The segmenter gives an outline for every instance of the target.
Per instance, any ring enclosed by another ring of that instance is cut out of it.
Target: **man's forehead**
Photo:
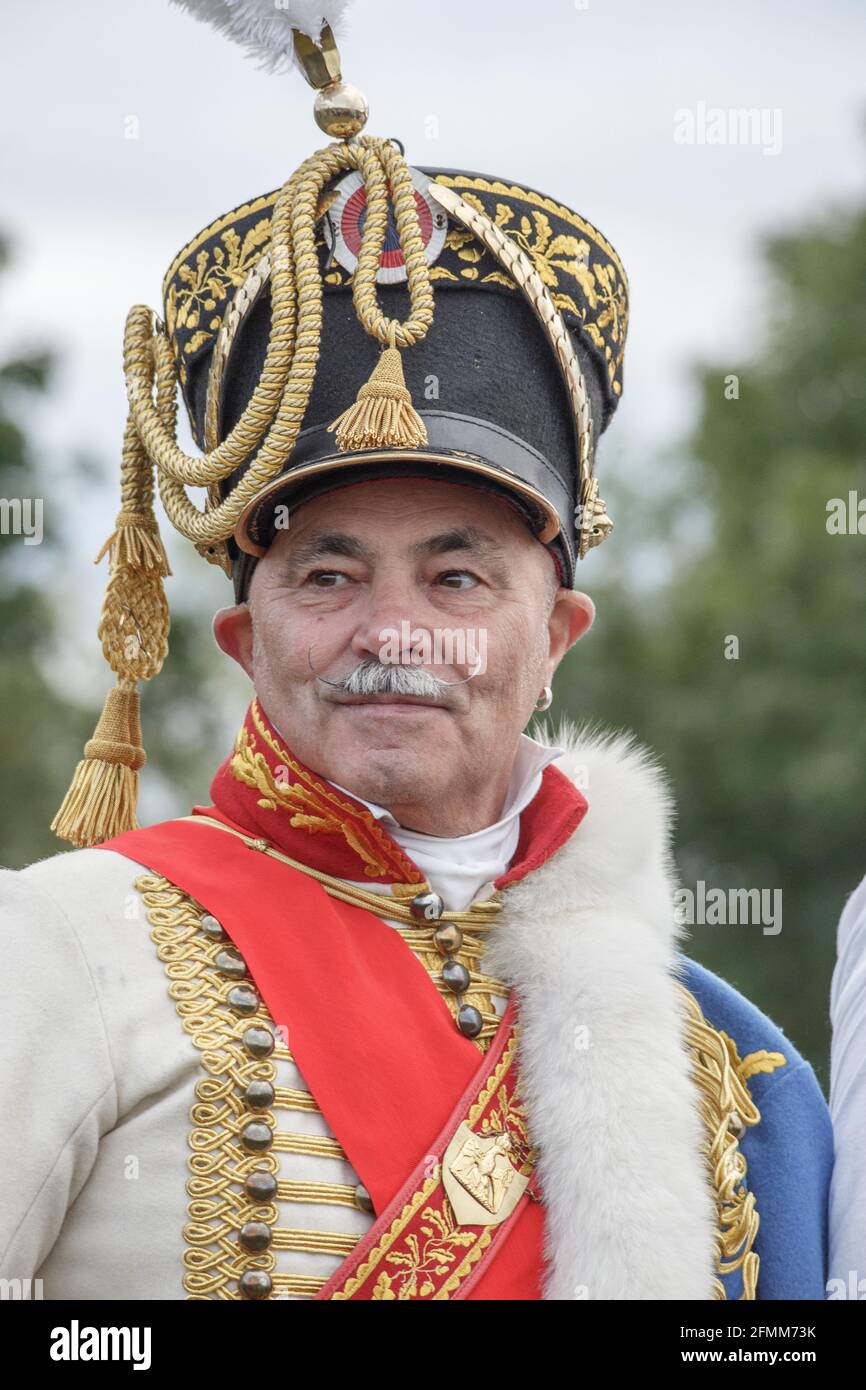
[[[503,558],[506,552],[508,538],[498,537],[477,526],[453,523],[452,517],[431,517],[428,513],[418,533],[413,527],[405,537],[395,536],[393,525],[369,531],[365,526],[353,527],[349,518],[345,527],[335,526],[333,518],[323,519],[322,524],[288,536],[286,544],[289,558],[299,561],[330,554],[360,559],[373,558],[379,550],[385,548],[390,553],[400,547],[416,558],[456,551],[465,551],[493,558]]]

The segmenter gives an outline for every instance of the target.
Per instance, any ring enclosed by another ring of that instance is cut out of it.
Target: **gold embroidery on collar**
[[[323,782],[304,769],[272,736],[262,720],[257,700],[253,700],[251,710],[256,730],[286,771],[291,773],[296,780],[282,782],[277,780],[264,753],[257,750],[245,725],[239,731],[230,765],[232,776],[261,794],[257,804],[265,810],[289,812],[291,827],[304,829],[311,833],[326,832],[341,834],[348,845],[363,862],[365,875],[372,878],[389,875],[420,879],[419,871],[384,831],[369,811],[355,807],[327,788]]]
[[[724,1275],[742,1270],[743,1300],[756,1299],[760,1257],[753,1248],[760,1224],[754,1196],[747,1186],[747,1160],[739,1149],[739,1141],[746,1129],[757,1124],[761,1117],[746,1084],[751,1075],[770,1072],[787,1063],[782,1053],[761,1050],[740,1058],[734,1040],[708,1023],[696,999],[684,986],[679,985],[686,1011],[685,1034],[695,1081],[699,1088],[701,1109],[706,1129],[706,1154],[718,1211],[717,1246],[717,1274]],[[718,1300],[727,1297],[720,1279],[715,1278],[715,1292]]]

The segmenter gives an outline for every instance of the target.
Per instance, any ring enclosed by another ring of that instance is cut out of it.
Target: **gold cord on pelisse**
[[[140,731],[138,682],[158,675],[168,651],[169,615],[162,582],[170,573],[153,506],[155,483],[171,524],[202,552],[231,536],[245,506],[287,465],[301,428],[318,365],[322,326],[322,283],[315,243],[316,209],[322,189],[342,170],[357,169],[366,188],[367,214],[351,294],[360,323],[386,349],[358,398],[334,423],[339,451],[373,447],[416,447],[426,441],[426,431],[410,400],[398,351],[423,339],[433,319],[434,302],[410,170],[394,143],[381,137],[364,136],[333,142],[306,159],[281,189],[274,207],[271,247],[271,330],[262,374],[236,426],[216,448],[198,458],[185,454],[177,442],[176,376],[172,347],[162,324],[148,307],[134,306],[127,316],[124,339],[124,371],[129,409],[121,467],[121,505],[115,528],[97,556],[109,555],[109,576],[99,627],[104,656],[117,679],[51,828],[75,846],[88,847],[137,826],[138,773],[145,760]],[[384,317],[377,300],[376,279],[388,223],[389,193],[407,274],[411,313],[404,323]],[[256,452],[254,462],[222,499],[200,509],[187,494],[188,487],[214,487]]]

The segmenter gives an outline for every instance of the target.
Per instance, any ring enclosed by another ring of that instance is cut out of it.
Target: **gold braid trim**
[[[472,932],[469,926],[462,929],[462,941],[459,949],[451,957],[466,966],[470,974],[470,984],[466,991],[458,997],[445,983],[442,976],[443,959],[438,950],[433,939],[436,923],[429,926],[404,926],[398,923],[395,928],[409,948],[423,964],[455,1021],[463,1004],[471,1005],[478,1009],[482,1017],[482,1029],[472,1040],[482,1053],[486,1053],[498,1030],[501,1017],[493,1002],[494,994],[507,1001],[511,992],[511,986],[499,978],[484,972],[482,965],[487,943],[483,936]],[[381,915],[387,917],[388,909],[383,907]]]
[[[169,991],[186,1032],[200,1051],[205,1076],[196,1083],[189,1139],[188,1222],[183,1231],[185,1243],[183,1286],[190,1300],[239,1300],[237,1282],[247,1269],[274,1270],[274,1253],[247,1254],[237,1242],[237,1229],[248,1220],[275,1222],[277,1214],[274,1204],[255,1204],[244,1192],[244,1183],[252,1168],[278,1173],[274,1152],[251,1154],[244,1149],[240,1136],[243,1124],[253,1118],[243,1104],[243,1092],[252,1080],[274,1080],[277,1071],[272,1060],[256,1060],[246,1054],[240,1042],[247,1027],[269,1023],[265,1010],[237,1019],[225,1002],[226,980],[215,964],[215,957],[230,941],[210,940],[201,929],[202,908],[163,876],[143,875],[134,881],[144,903],[154,943],[169,980]],[[259,1110],[254,1117],[274,1126],[272,1114]]]
[[[706,1155],[718,1210],[717,1249],[717,1273],[723,1276],[742,1269],[743,1300],[755,1300],[759,1270],[759,1255],[752,1249],[760,1226],[754,1194],[746,1186],[747,1162],[738,1145],[746,1129],[758,1124],[761,1117],[745,1083],[756,1073],[768,1073],[787,1063],[782,1053],[761,1050],[740,1058],[734,1040],[708,1023],[695,997],[679,983],[685,1010],[685,1038],[692,1065],[692,1074],[700,1092],[701,1110],[706,1129]],[[713,1280],[717,1299],[727,1297],[720,1278]]]
[[[293,1060],[263,1003],[254,1013],[237,1018],[225,1000],[235,978],[226,976],[216,963],[220,951],[233,950],[227,934],[214,939],[202,930],[203,908],[164,876],[145,874],[136,879],[159,958],[165,966],[170,993],[186,1032],[199,1050],[205,1074],[196,1084],[189,1139],[188,1220],[183,1231],[185,1245],[183,1286],[190,1300],[240,1300],[239,1280],[248,1270],[265,1271],[272,1281],[270,1297],[313,1297],[326,1279],[307,1277],[276,1271],[275,1251],[293,1251],[335,1256],[349,1255],[359,1238],[356,1233],[276,1227],[277,1208],[274,1202],[255,1203],[246,1193],[244,1183],[253,1169],[277,1176],[276,1201],[312,1202],[355,1208],[356,1188],[339,1182],[280,1180],[279,1154],[295,1154],[347,1161],[339,1141],[330,1137],[276,1130],[275,1110],[319,1110],[310,1094],[276,1086],[272,1107],[250,1109],[244,1095],[251,1081],[275,1081],[275,1060]],[[250,1220],[271,1226],[271,1244],[264,1253],[249,1254],[238,1240],[241,1226]],[[251,1058],[241,1039],[250,1026],[267,1027],[274,1035],[276,1044],[270,1059]],[[250,1120],[264,1121],[275,1136],[268,1151],[250,1153],[243,1147],[242,1130]]]

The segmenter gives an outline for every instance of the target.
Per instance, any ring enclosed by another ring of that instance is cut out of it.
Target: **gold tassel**
[[[102,715],[77,767],[65,797],[50,827],[58,836],[81,848],[89,847],[137,826],[138,772],[147,760],[142,744],[138,681],[149,680],[160,671],[167,653],[170,621],[162,579],[171,573],[154,512],[148,474],[149,465],[132,426],[128,422],[123,461],[123,501],[114,530],[100,550],[95,562],[109,554],[109,576],[98,630],[104,654],[118,681],[107,695]]]
[[[115,529],[106,540],[95,558],[94,563],[99,563],[105,554],[109,553],[109,562],[112,569],[122,565],[138,570],[155,570],[162,577],[168,577],[172,573],[160,534],[157,521],[153,513],[122,510],[118,516]]]
[[[393,323],[390,332],[390,344],[382,353],[368,382],[360,388],[356,401],[327,428],[336,432],[337,449],[342,452],[382,447],[416,448],[428,442],[426,427],[412,405],[410,392],[406,386],[400,354],[394,343],[395,327]]]
[[[141,736],[138,690],[134,681],[121,681],[108,692],[103,710],[92,739],[85,745],[84,758],[79,762],[66,795],[51,825],[56,834],[81,848],[89,847],[137,826],[136,811],[139,770],[146,761]]]

